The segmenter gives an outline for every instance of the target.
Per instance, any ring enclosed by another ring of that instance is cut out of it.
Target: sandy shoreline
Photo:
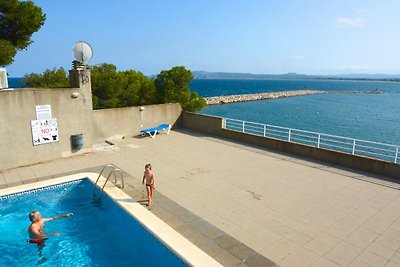
[[[252,94],[230,95],[226,96],[204,97],[208,105],[225,104],[230,103],[250,101],[270,99],[288,97],[308,95],[319,94],[327,94],[325,93],[334,94],[381,94],[384,92],[375,90],[371,91],[332,91],[310,90],[297,90],[295,91],[286,91],[276,92],[262,93]]]

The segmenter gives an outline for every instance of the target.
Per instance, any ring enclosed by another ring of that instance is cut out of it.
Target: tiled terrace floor
[[[270,261],[258,256],[255,252],[283,266],[400,266],[400,185],[371,175],[260,149],[187,131],[172,131],[170,135],[159,135],[155,138],[127,138],[113,146],[95,152],[19,168],[0,171],[0,188],[59,176],[65,173],[78,171],[111,163],[128,173],[126,190],[138,200],[144,199],[144,189],[140,183],[144,165],[149,162],[153,165],[156,176],[156,195],[155,204],[152,211],[212,256],[227,266],[252,266],[273,265]],[[197,225],[201,231],[193,233],[193,228]]]

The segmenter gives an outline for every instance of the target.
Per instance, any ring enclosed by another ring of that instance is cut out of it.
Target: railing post
[[[317,147],[320,148],[320,134],[318,134]]]
[[[223,118],[223,129],[226,129],[226,118]]]
[[[288,142],[291,142],[291,129],[289,129],[288,136]]]
[[[399,153],[399,147],[396,147],[396,150],[394,163],[397,163],[398,151]]]
[[[244,134],[245,130],[245,121],[243,121],[242,124],[242,131]]]
[[[352,151],[352,155],[356,154],[355,153],[356,140],[353,140],[353,146]]]
[[[264,137],[266,137],[266,127],[268,126],[264,125]]]

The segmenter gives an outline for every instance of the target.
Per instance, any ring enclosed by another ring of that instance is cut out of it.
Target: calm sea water
[[[332,91],[361,91],[382,90],[385,94],[332,94],[314,95],[246,102],[220,105],[207,106],[200,113],[292,128],[367,140],[400,145],[400,83],[396,82],[361,81],[323,80],[194,80],[191,85],[191,89],[198,92],[202,96],[210,96],[253,93],[310,89]]]
[[[26,87],[26,83],[25,85],[23,78],[14,78],[10,77],[12,78],[8,78],[8,84],[9,88],[24,88]]]

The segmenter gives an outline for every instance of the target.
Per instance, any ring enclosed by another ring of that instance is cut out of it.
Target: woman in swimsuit
[[[148,201],[148,206],[152,205],[152,201],[153,193],[155,189],[155,176],[152,170],[152,167],[150,163],[145,165],[145,169],[142,182],[143,185],[146,180],[146,186]]]

